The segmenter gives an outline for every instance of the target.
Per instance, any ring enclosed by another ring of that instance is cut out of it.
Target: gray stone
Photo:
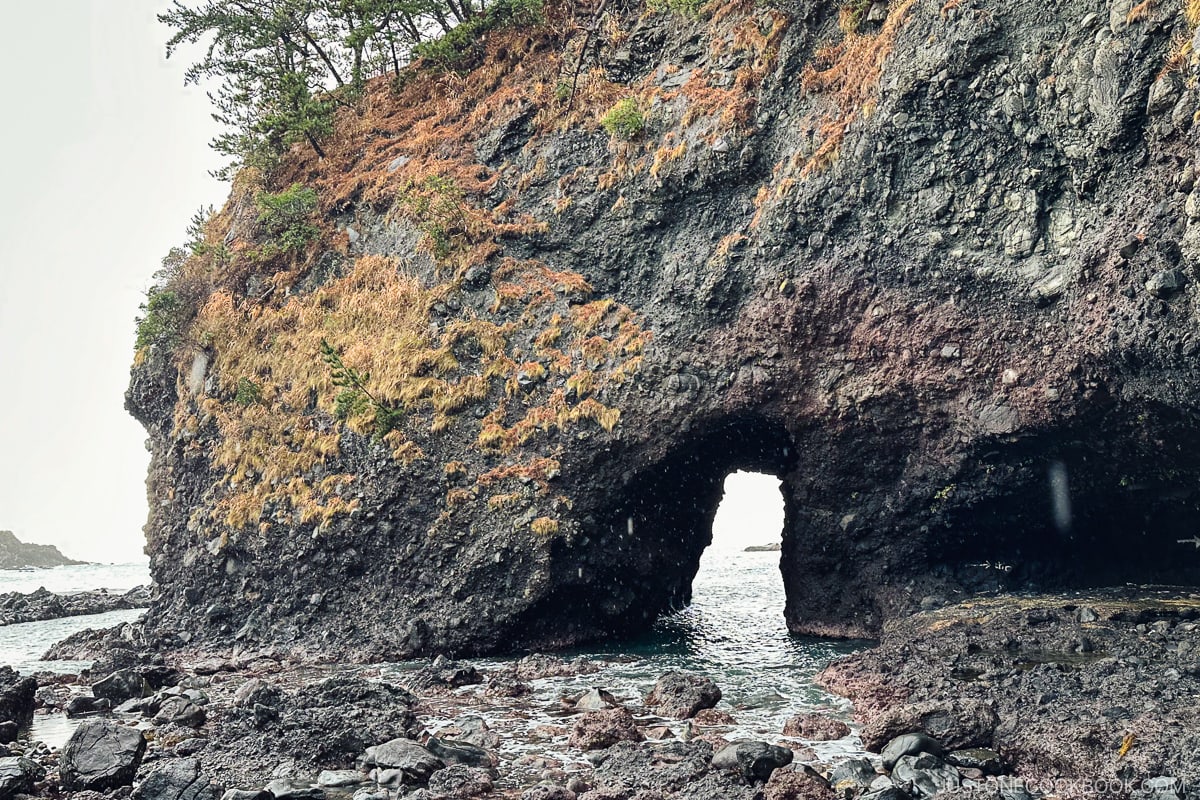
[[[576,800],[576,794],[572,791],[564,787],[550,784],[539,784],[524,792],[521,796],[521,800]]]
[[[2,757],[0,761],[0,798],[10,798],[17,794],[32,793],[34,789],[34,783],[45,777],[45,770],[36,763],[26,757]]]
[[[835,768],[830,777],[830,785],[839,793],[846,789],[868,788],[878,776],[873,765],[870,760],[863,758],[845,760]]]
[[[621,705],[611,693],[603,689],[597,688],[592,688],[581,696],[574,704],[575,709],[581,711],[596,711]]]
[[[881,753],[882,764],[885,769],[892,770],[901,757],[925,752],[937,756],[942,754],[943,749],[937,741],[924,734],[917,733],[898,736],[891,740]]]
[[[999,775],[1003,770],[1003,764],[1000,754],[992,750],[984,748],[971,748],[953,751],[946,756],[946,760],[954,766],[969,769],[977,769],[989,775]]]
[[[891,777],[898,786],[917,798],[932,797],[940,792],[952,790],[961,786],[961,777],[956,769],[939,758],[927,752],[919,755],[904,755],[897,761]]]
[[[393,173],[401,168],[411,161],[410,156],[401,155],[391,161],[388,165],[387,169],[389,173]]]
[[[714,707],[721,698],[721,690],[711,679],[705,676],[674,671],[662,675],[644,702],[662,716],[680,719],[690,718],[702,709]]]
[[[425,745],[426,749],[446,765],[457,764],[473,767],[493,767],[498,763],[498,759],[486,750],[473,744],[430,736]]]
[[[213,784],[201,773],[199,762],[194,759],[181,759],[162,763],[154,768],[132,793],[133,800],[217,800],[222,797],[223,791],[222,787]]]
[[[368,781],[367,775],[355,770],[326,770],[319,773],[317,780],[318,785],[325,788],[335,788],[359,785]]]
[[[272,800],[273,796],[267,790],[252,790],[230,789],[221,796],[221,800]]]
[[[444,767],[445,763],[426,748],[417,743],[407,739],[397,738],[382,744],[368,748],[362,760],[364,765],[380,768],[381,773],[394,770],[401,774],[404,785],[424,784],[435,771]]]
[[[738,772],[747,780],[763,782],[769,779],[773,771],[792,762],[794,755],[790,749],[771,745],[765,742],[744,740],[734,742],[721,749],[713,756],[712,767],[719,769]]]
[[[1187,282],[1186,276],[1179,269],[1171,269],[1161,271],[1153,275],[1145,284],[1147,292],[1160,299],[1166,299],[1183,290]]]
[[[307,783],[298,781],[288,778],[281,778],[270,781],[265,790],[276,800],[323,800],[326,796],[324,790],[318,787],[314,787]]]
[[[131,784],[146,749],[146,740],[141,732],[106,720],[89,720],[81,724],[67,742],[61,753],[60,770],[62,786],[69,791],[91,789],[96,790],[112,789]]]
[[[172,696],[163,701],[158,712],[154,717],[154,722],[159,725],[168,724],[175,724],[190,727],[198,727],[204,724],[206,717],[206,713],[203,708],[187,698],[182,696]]]
[[[139,674],[130,669],[123,669],[113,673],[92,685],[92,694],[97,698],[102,698],[111,700],[115,706],[131,699],[145,697],[149,692],[149,687],[145,679]]]
[[[457,764],[435,772],[429,782],[429,790],[435,794],[446,795],[461,800],[490,793],[494,787],[492,776],[488,770]]]

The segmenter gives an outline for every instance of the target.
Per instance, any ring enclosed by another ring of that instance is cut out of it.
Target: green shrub
[[[300,251],[319,235],[319,230],[312,221],[312,217],[317,208],[318,199],[315,191],[296,183],[280,193],[260,193],[255,200],[259,211],[258,222],[277,247],[284,252]]]
[[[424,59],[443,69],[460,69],[467,65],[470,57],[478,55],[480,39],[489,31],[509,25],[538,25],[545,22],[543,0],[497,0],[484,11],[459,24],[440,38],[419,43],[413,49],[414,56]]]
[[[701,9],[706,4],[708,0],[648,0],[647,7],[654,11],[668,11],[686,17],[694,19],[699,17]]]
[[[148,294],[146,303],[142,304],[141,308],[143,315],[137,319],[137,330],[136,347],[139,349],[153,345],[163,345],[171,347],[179,342],[186,326],[188,315],[178,294],[174,290],[152,290]]]
[[[611,136],[625,140],[631,140],[638,137],[643,131],[645,127],[645,119],[637,104],[635,99],[630,97],[619,101],[601,118],[601,123]]]
[[[262,391],[259,385],[245,377],[241,377],[238,382],[235,398],[235,402],[239,405],[245,407],[261,402],[262,396]]]

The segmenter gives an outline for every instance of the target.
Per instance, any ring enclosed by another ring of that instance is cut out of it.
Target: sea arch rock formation
[[[364,118],[343,120],[322,161],[297,147],[267,182],[243,179],[208,233],[229,257],[206,272],[204,298],[185,338],[140,354],[126,402],[150,433],[148,547],[158,592],[147,623],[168,644],[277,642],[371,658],[561,645],[628,632],[684,599],[728,468],[762,466],[782,477],[788,511],[782,558],[789,627],[804,634],[871,635],[893,614],[968,592],[1199,579],[1197,421],[1200,216],[1195,163],[1196,67],[1181,44],[1196,33],[1177,3],[1099,2],[894,0],[875,4],[851,33],[830,4],[728,5],[696,19],[619,9],[573,104],[556,92],[579,54],[550,30],[493,33],[464,78],[416,70],[398,94],[373,86]],[[297,182],[317,190],[323,236],[299,257],[265,256],[253,195]],[[343,424],[317,344],[324,336],[404,412],[399,427],[373,432],[365,411]],[[599,122],[608,106],[632,97],[644,129],[629,141],[609,134]]]

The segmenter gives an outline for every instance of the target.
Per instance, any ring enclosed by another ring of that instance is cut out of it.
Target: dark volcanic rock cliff
[[[464,75],[413,70],[397,94],[376,85],[361,116],[345,115],[323,161],[297,148],[268,180],[246,173],[208,233],[215,255],[190,271],[203,303],[182,344],[141,354],[127,399],[152,441],[148,548],[158,589],[149,624],[167,643],[280,641],[378,656],[555,645],[637,629],[686,598],[727,473],[741,467],[780,476],[787,505],[782,560],[792,630],[823,634],[867,635],[929,594],[1200,580],[1197,517],[1200,191],[1195,182],[1193,27],[1178,2],[895,0],[870,4],[857,30],[830,3],[724,6],[702,19],[610,11],[582,57],[568,25],[494,34]],[[299,183],[317,191],[321,237],[301,254],[282,257],[254,209],[254,192]],[[341,404],[317,346],[324,337],[404,419],[385,435],[364,405]],[[601,115],[627,97],[637,109],[642,131],[626,141],[600,126]],[[583,64],[574,103],[566,101],[576,64]]]

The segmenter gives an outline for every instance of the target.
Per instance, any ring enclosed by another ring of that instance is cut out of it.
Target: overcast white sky
[[[55,544],[75,558],[107,562],[140,559],[146,509],[144,432],[121,406],[133,350],[133,319],[151,275],[170,246],[182,243],[189,216],[202,205],[222,203],[227,189],[207,174],[222,162],[206,146],[216,131],[203,91],[182,85],[186,59],[163,57],[167,31],[154,20],[168,0],[56,0],[52,2],[0,1],[4,21],[0,41],[0,74],[5,75],[4,119],[0,133],[0,529],[12,529],[22,540]]]
[[[134,318],[151,276],[169,247],[184,242],[186,224],[197,207],[222,204],[227,188],[207,174],[222,163],[206,145],[217,132],[203,91],[183,86],[184,56],[166,61],[163,46],[169,32],[154,20],[169,0],[59,0],[41,3],[0,0],[5,22],[0,40],[0,74],[6,75],[5,122],[0,127],[0,413],[0,529],[11,529],[24,541],[55,544],[74,558],[106,562],[141,560],[146,512],[144,431],[123,409],[123,396],[133,352]],[[732,547],[778,540],[783,511],[775,480],[733,476],[727,486],[731,494],[715,525],[717,547]]]

